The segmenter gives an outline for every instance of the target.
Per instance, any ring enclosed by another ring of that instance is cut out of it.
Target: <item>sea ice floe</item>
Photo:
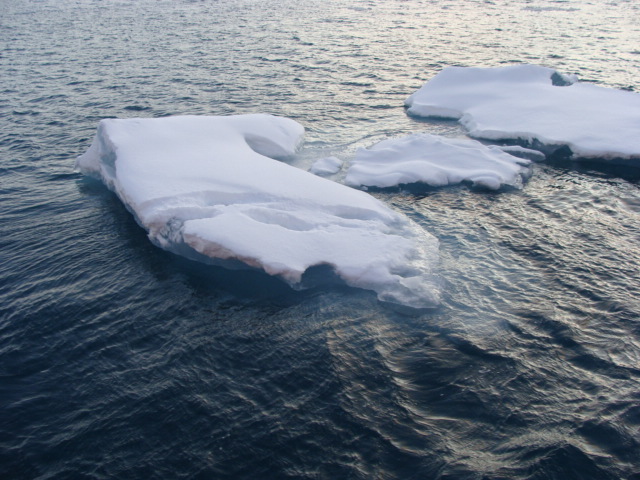
[[[510,145],[506,146],[496,145],[489,145],[489,148],[499,149],[500,150],[514,156],[531,160],[535,162],[539,162],[545,160],[546,156],[545,154],[537,150],[532,149],[523,147],[518,145]]]
[[[429,134],[415,134],[403,137],[384,140],[367,149],[359,149],[347,172],[345,183],[352,186],[371,186],[384,188],[403,184],[422,183],[432,186],[443,186],[469,182],[474,185],[495,190],[505,185],[520,187],[524,179],[528,177],[530,160],[517,157],[504,152],[496,147],[488,147],[475,140],[462,138],[450,138]]]
[[[490,140],[514,140],[530,145],[541,144],[553,150],[566,145],[574,158],[616,160],[640,165],[640,94],[622,90],[617,90],[579,82],[575,76],[562,75],[550,68],[532,65],[515,65],[495,68],[446,67],[405,101],[409,114],[424,117],[440,117],[458,119],[472,137]]]
[[[300,287],[305,271],[315,265],[329,265],[348,285],[375,291],[380,300],[416,308],[432,307],[438,303],[439,291],[437,280],[432,271],[438,259],[438,241],[407,218],[392,210],[369,194],[329,181],[274,159],[293,155],[305,132],[300,123],[284,118],[258,114],[226,117],[181,116],[152,119],[107,119],[100,122],[96,135],[88,151],[78,158],[76,165],[83,173],[97,177],[115,193],[133,214],[155,245],[193,259],[229,266],[241,262],[282,278],[294,287]]]
[[[336,173],[340,171],[343,165],[343,161],[336,157],[330,156],[332,157],[327,157],[321,158],[315,161],[314,162],[309,170],[312,173],[318,175],[331,175]]]

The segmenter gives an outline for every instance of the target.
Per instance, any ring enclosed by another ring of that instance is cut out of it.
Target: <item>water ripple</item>
[[[113,193],[72,171],[75,157],[87,150],[100,118],[192,114],[274,113],[296,119],[307,127],[307,146],[296,160],[301,167],[320,156],[335,155],[347,161],[356,149],[386,138],[423,130],[453,136],[464,134],[455,122],[423,122],[405,115],[403,100],[445,65],[485,66],[530,62],[551,66],[604,86],[638,90],[639,6],[628,1],[567,5],[552,1],[327,1],[120,1],[16,0],[3,4],[2,28],[6,42],[0,54],[0,374],[0,476],[6,478],[428,478],[591,479],[636,478],[640,473],[640,367],[640,194],[638,174],[623,169],[569,164],[538,165],[523,191],[476,192],[464,187],[373,193],[440,238],[445,295],[439,311],[411,316],[383,309],[372,294],[338,285],[298,292],[258,271],[230,271],[196,264],[156,249]]]

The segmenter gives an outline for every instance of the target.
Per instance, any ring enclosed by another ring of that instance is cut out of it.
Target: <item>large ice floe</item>
[[[578,82],[575,76],[563,75],[552,69],[533,65],[515,65],[495,68],[446,67],[405,101],[409,115],[458,119],[472,137],[492,140],[513,140],[532,145],[542,144],[552,150],[565,146],[569,148],[573,158],[619,160],[638,165],[640,161],[640,94]]]
[[[304,127],[290,119],[261,114],[224,117],[182,116],[151,119],[107,119],[100,122],[96,135],[88,151],[78,158],[76,165],[81,172],[98,178],[120,198],[157,246],[193,259],[230,266],[242,264],[261,269],[297,287],[304,284],[303,274],[312,266],[327,265],[348,285],[375,291],[380,300],[416,308],[427,308],[438,304],[438,283],[432,271],[438,257],[438,241],[414,223],[368,194],[319,177],[276,160],[293,154],[303,138]]]
[[[391,187],[402,184],[422,183],[432,186],[444,186],[469,181],[472,185],[495,190],[505,185],[520,187],[529,174],[530,160],[508,154],[498,147],[486,146],[475,140],[460,138],[449,138],[428,134],[415,134],[403,137],[384,140],[367,149],[359,149],[348,170],[345,181],[348,185],[357,186]]]

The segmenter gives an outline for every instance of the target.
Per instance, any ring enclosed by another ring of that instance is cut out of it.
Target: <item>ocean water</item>
[[[470,0],[201,0],[2,0],[0,14],[0,478],[5,479],[219,479],[640,479],[640,175],[639,171],[559,160],[538,164],[524,189],[486,193],[465,187],[378,191],[372,193],[440,238],[444,299],[438,310],[408,314],[382,306],[372,293],[333,284],[296,293],[279,281],[257,271],[229,271],[192,262],[155,248],[121,203],[102,184],[73,172],[74,159],[88,148],[100,118],[265,112],[292,117],[307,127],[307,142],[293,164],[303,169],[320,156],[335,155],[348,160],[357,147],[419,130],[457,136],[463,132],[454,122],[423,122],[405,115],[403,100],[446,65],[495,66],[516,63],[540,63],[604,86],[640,91],[640,5],[636,1]]]

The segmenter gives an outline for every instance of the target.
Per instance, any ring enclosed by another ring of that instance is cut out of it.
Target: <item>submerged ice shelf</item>
[[[565,146],[569,148],[574,158],[615,160],[640,166],[640,94],[627,91],[611,89],[580,82],[573,76],[562,75],[550,68],[532,65],[516,65],[496,68],[446,67],[405,101],[409,114],[422,117],[434,117],[458,119],[472,137],[490,140],[513,140],[529,144],[541,144],[553,150]]]
[[[304,273],[312,266],[328,264],[347,285],[375,291],[380,300],[416,308],[433,307],[439,302],[439,288],[433,269],[438,259],[438,241],[414,223],[368,194],[316,176],[275,159],[293,155],[303,138],[304,128],[293,120],[267,115],[257,114],[225,117],[185,116],[150,119],[107,119],[101,121],[91,146],[75,163],[81,172],[98,178],[120,198],[157,246],[190,258],[229,266],[238,261],[279,277],[295,287],[300,287]]]

